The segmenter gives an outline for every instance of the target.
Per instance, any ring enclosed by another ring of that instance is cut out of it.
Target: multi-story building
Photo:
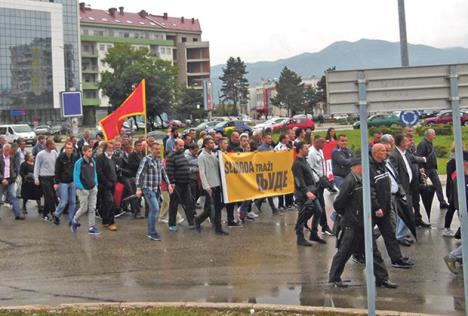
[[[210,64],[209,43],[202,41],[201,35],[202,33],[199,21],[195,18],[169,17],[167,13],[160,15],[154,15],[142,10],[137,13],[126,12],[123,7],[104,10],[93,9],[84,3],[80,3],[81,46],[84,105],[84,124],[91,124],[107,113],[107,109],[110,105],[109,100],[98,88],[97,84],[101,79],[101,73],[108,69],[102,61],[111,47],[116,43],[128,43],[135,47],[147,47],[153,55],[177,65],[179,72],[179,81],[183,86],[203,89],[203,80],[210,78]]]
[[[276,87],[276,83],[273,81],[266,81],[259,85],[254,87],[249,88],[249,102],[247,106],[249,115],[253,117],[270,116],[287,116],[287,109],[276,106],[272,104],[271,99],[277,95]],[[318,80],[314,79],[303,79],[304,88],[310,88],[308,87],[316,88]],[[324,114],[324,106],[325,106],[323,102],[319,102],[315,108],[315,115]]]
[[[56,121],[61,119],[60,104],[60,92],[80,89],[79,52],[79,33],[78,4],[76,0],[57,0],[53,1],[37,0],[0,0],[0,122],[7,122]]]

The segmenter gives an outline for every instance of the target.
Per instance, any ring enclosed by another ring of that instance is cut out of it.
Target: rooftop
[[[192,18],[187,19],[183,17],[169,17],[167,13],[160,15],[151,14],[143,10],[137,13],[125,12],[124,7],[114,8],[109,8],[108,10],[92,9],[89,5],[82,2],[80,5],[80,22],[101,24],[135,26],[164,30],[180,31],[201,33],[201,27],[198,19]]]

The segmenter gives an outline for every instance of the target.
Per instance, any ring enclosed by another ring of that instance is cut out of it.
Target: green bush
[[[440,145],[436,144],[435,146],[434,144],[434,150],[438,158],[448,158],[449,156],[450,148],[446,145]]]
[[[425,131],[429,129],[434,129],[436,133],[436,135],[444,135],[449,136],[453,135],[453,131],[452,126],[451,124],[438,124],[436,125],[429,126],[425,125],[421,125],[416,128],[415,131],[418,136],[424,136]]]

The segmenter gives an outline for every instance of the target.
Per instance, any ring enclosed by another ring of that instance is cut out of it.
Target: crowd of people
[[[133,138],[125,134],[111,141],[91,138],[86,130],[81,138],[70,136],[61,150],[57,150],[53,139],[39,136],[31,152],[26,150],[26,142],[20,139],[13,144],[7,143],[5,137],[0,134],[0,191],[1,203],[10,206],[16,220],[24,220],[28,213],[27,202],[34,199],[40,215],[45,221],[60,225],[65,213],[71,232],[77,232],[81,226],[80,219],[88,213],[88,234],[97,235],[101,233],[96,222],[97,216],[105,229],[117,232],[116,218],[128,213],[136,219],[147,219],[147,237],[151,240],[162,240],[156,223],[167,224],[170,232],[176,232],[180,223],[186,219],[188,228],[201,231],[203,222],[209,218],[216,234],[229,235],[225,227],[239,227],[258,218],[266,201],[273,215],[280,216],[287,210],[297,209],[298,215],[295,229],[298,246],[311,247],[311,242],[326,243],[325,235],[336,237],[338,250],[333,259],[328,279],[335,287],[347,287],[341,278],[346,262],[352,257],[355,262],[365,264],[364,243],[361,159],[348,147],[346,134],[338,135],[331,127],[325,136],[314,135],[299,128],[284,131],[275,144],[270,130],[255,131],[251,134],[234,132],[228,138],[213,130],[198,133],[193,129],[180,135],[176,128],[170,128],[162,141],[143,137]],[[376,229],[374,235],[374,270],[378,285],[393,289],[398,286],[389,280],[389,275],[375,241],[381,235],[394,268],[411,269],[415,264],[401,252],[400,246],[411,247],[415,240],[408,229],[411,222],[418,228],[430,228],[430,210],[426,209],[428,220],[424,222],[420,207],[420,191],[430,178],[442,210],[446,208],[444,236],[453,237],[460,234],[450,230],[452,219],[457,209],[455,166],[453,157],[447,162],[448,180],[445,199],[438,173],[437,157],[433,144],[436,134],[431,128],[427,130],[422,141],[416,146],[412,128],[406,128],[396,135],[375,133],[369,145],[372,219]],[[219,153],[267,151],[292,150],[297,154],[292,167],[295,192],[279,196],[234,203],[223,203],[219,159]],[[445,259],[451,271],[456,272],[462,253],[454,251]],[[332,148],[330,170],[324,154],[324,146]],[[399,213],[400,208],[407,208],[411,215],[410,222]],[[326,205],[325,191],[332,196],[332,205]],[[225,207],[227,222],[222,223],[222,211]],[[333,208],[330,219],[327,215],[326,208]],[[184,212],[183,217],[179,213],[179,204]],[[468,161],[464,168],[468,175]],[[311,234],[306,238],[305,231]]]

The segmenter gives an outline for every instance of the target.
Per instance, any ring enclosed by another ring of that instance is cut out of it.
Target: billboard
[[[358,83],[360,79],[365,80],[368,106],[368,112],[385,112],[401,110],[427,110],[432,109],[437,110],[451,107],[450,90],[450,65],[435,65],[433,66],[423,66],[375,69],[332,71],[326,73],[327,87],[327,100],[329,105],[330,113],[336,114],[343,113],[359,113]],[[468,106],[468,64],[458,64],[457,69],[461,106]]]

